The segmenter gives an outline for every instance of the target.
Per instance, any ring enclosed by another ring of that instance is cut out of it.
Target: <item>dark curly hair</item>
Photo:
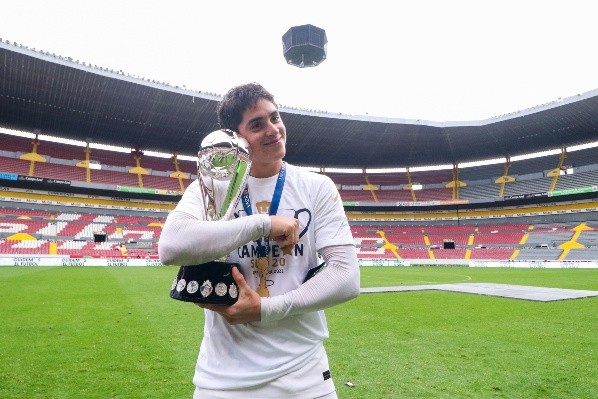
[[[238,131],[238,127],[242,120],[243,114],[246,110],[252,107],[260,99],[265,99],[276,105],[273,95],[267,91],[264,87],[257,83],[248,83],[234,87],[228,91],[218,105],[217,110],[218,124],[221,129],[229,129],[234,131]]]

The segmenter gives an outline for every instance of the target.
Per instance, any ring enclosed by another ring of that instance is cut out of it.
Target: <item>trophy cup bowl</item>
[[[231,219],[241,197],[248,178],[251,163],[248,142],[235,132],[227,129],[220,129],[209,134],[202,140],[198,153],[198,181],[200,188],[207,220],[227,220]],[[236,302],[238,294],[238,288],[232,276],[231,268],[240,265],[219,259],[207,263],[181,266],[171,288],[170,297],[174,299],[187,302],[221,304],[232,304]]]

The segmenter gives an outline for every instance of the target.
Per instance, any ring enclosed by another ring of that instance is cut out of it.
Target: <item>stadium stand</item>
[[[410,190],[386,190],[383,186],[380,190],[374,191],[379,203],[380,202],[391,202],[395,201],[400,202],[409,202],[413,201],[413,197]]]
[[[564,259],[588,259],[595,255],[598,247],[598,222],[592,221],[583,224],[576,221],[531,224],[506,222],[437,225],[422,221],[416,226],[399,225],[390,221],[380,225],[370,222],[366,225],[352,221],[352,228],[360,259],[490,259],[509,260],[543,259],[548,260],[563,259],[564,247],[573,240],[580,245],[570,249]],[[49,211],[45,211],[24,208],[9,207],[7,202],[0,210],[0,249],[3,253],[24,254],[40,253],[76,256],[155,256],[160,232],[165,219],[165,214],[154,214],[145,217],[142,211],[121,213],[103,210],[67,209],[59,206]],[[106,232],[107,243],[94,243],[94,233],[98,231]],[[453,242],[456,249],[442,248],[446,240]]]
[[[415,191],[415,194],[417,201],[430,201],[451,200],[452,198],[452,192],[450,189],[442,188],[428,188],[424,189]]]
[[[86,182],[85,169],[76,167],[73,165],[69,166],[55,163],[43,162],[35,162],[33,169],[34,173],[31,175],[38,177],[61,179],[64,180]]]
[[[79,212],[56,204],[46,211],[34,210],[35,205],[25,204],[27,208],[18,208],[7,203],[0,202],[4,206],[0,210],[0,254],[31,254],[68,255],[74,257],[157,257],[157,242],[167,214],[158,214],[141,210],[135,211],[117,211],[81,209]],[[97,232],[106,233],[106,242],[97,243],[94,239]]]
[[[368,174],[370,184],[374,185],[387,186],[393,186],[404,185],[409,183],[406,173],[378,173],[374,174]],[[330,177],[335,180],[334,176]]]
[[[371,202],[375,202],[375,198],[370,190],[344,190],[340,189],[339,193],[341,197],[344,201],[358,201]]]
[[[554,155],[517,161],[506,164],[484,165],[459,169],[459,180],[465,185],[459,188],[459,199],[472,201],[487,200],[496,200],[502,197],[571,189],[595,186],[598,182],[598,147],[567,153],[565,163],[560,169],[554,188],[552,186],[555,178],[551,173],[559,167],[559,157]],[[422,189],[411,192],[409,188],[409,180],[406,173],[357,174],[327,173],[341,189],[341,196],[345,201],[404,202],[447,201],[455,198],[449,186],[453,178],[450,172],[439,171],[437,176],[430,176],[431,172],[417,172],[411,174],[412,182],[422,183]],[[502,194],[499,179],[506,172],[509,179],[505,182]],[[567,174],[570,170],[575,170],[575,174]]]
[[[512,258],[514,252],[514,248],[510,248],[477,248],[472,250],[471,253],[470,259],[489,260],[508,260]]]
[[[562,245],[570,241],[574,235],[574,222],[566,224],[534,223],[501,223],[482,225],[440,226],[436,225],[404,226],[393,225],[375,226],[352,226],[361,259],[394,259],[558,259],[563,257]],[[117,253],[121,256],[144,256],[154,254],[164,218],[153,218],[65,211],[55,213],[5,208],[0,211],[2,250],[15,253],[53,253],[75,256],[103,256]],[[76,159],[70,161],[57,156],[73,156],[76,147],[67,145],[64,151],[59,144],[43,142],[37,147],[48,162],[36,162],[20,159],[16,156],[32,150],[33,144],[25,139],[4,135],[9,145],[2,149],[4,156],[0,157],[0,172],[27,175],[33,170],[33,176],[85,182],[85,169],[74,166]],[[412,202],[412,191],[404,188],[408,181],[405,173],[400,174],[330,174],[335,181],[344,200],[372,202],[397,201]],[[514,162],[510,170],[518,172],[516,181],[507,183],[504,194],[512,195],[549,191],[552,179],[546,176],[547,169],[559,163],[554,156],[541,159]],[[126,172],[123,165],[131,165],[131,161],[122,162],[123,154],[94,149],[103,163],[112,162],[119,165],[104,164],[106,169],[90,171],[92,182],[113,185],[139,186],[140,175]],[[488,165],[479,167],[465,168],[460,178],[466,177],[482,184],[463,187],[460,194],[469,199],[490,199],[498,197],[498,184],[493,181],[505,166]],[[589,149],[567,158],[575,162],[578,173],[559,176],[557,189],[568,189],[594,185],[598,180],[598,165],[593,164],[597,149]],[[414,192],[418,201],[451,200],[451,190],[445,187],[451,177],[448,171],[436,174],[429,172],[412,174],[425,188]],[[586,248],[572,248],[566,252],[566,258],[577,259],[594,256],[598,238],[596,232],[584,230],[575,240]],[[155,174],[143,174],[141,178],[141,186],[180,191],[179,179]],[[105,231],[108,239],[106,243],[93,243],[93,231]],[[167,168],[170,161],[162,159],[148,164],[155,168]],[[127,248],[127,241],[146,243],[140,248]],[[455,249],[443,249],[444,240],[454,241]],[[23,234],[34,238],[22,240],[15,239],[15,234]],[[169,171],[150,171],[167,175]],[[387,189],[398,185],[402,189]],[[342,190],[343,185],[353,189]],[[380,189],[369,190],[373,185]],[[193,180],[185,179],[187,185]]]
[[[29,173],[30,161],[27,161],[19,159],[9,158],[0,155],[0,171],[6,173],[13,173],[23,175],[28,175]]]
[[[411,172],[411,180],[413,184],[419,183],[420,184],[425,185],[440,184],[452,181],[452,171],[442,170],[435,171],[423,171]]]
[[[118,166],[125,168],[132,168],[136,166],[136,162],[131,154],[123,153],[100,149],[95,149],[91,149],[90,158],[95,161],[103,165],[107,165]],[[81,157],[85,154],[81,154],[79,156]]]
[[[598,245],[598,221],[586,222],[568,221],[561,223],[530,224],[516,223],[501,223],[495,222],[484,225],[431,225],[421,224],[417,226],[352,226],[360,259],[458,259],[465,260],[474,259],[497,260],[569,260],[594,259]],[[446,241],[454,242],[455,249],[448,249],[444,247]]]
[[[196,162],[177,160],[177,166],[172,159],[156,158],[140,156],[140,164],[144,163],[148,166],[141,171],[141,179],[138,173],[131,173],[136,162],[131,154],[105,150],[93,149],[89,151],[92,155],[91,160],[101,169],[93,168],[89,171],[89,182],[86,168],[80,164],[86,160],[85,149],[71,144],[53,143],[49,141],[31,139],[0,133],[0,139],[4,141],[0,151],[0,172],[17,174],[26,176],[59,179],[70,181],[162,189],[177,191],[183,191],[192,181],[196,172]],[[183,178],[179,180],[179,175],[171,176],[177,172],[176,167]],[[33,153],[38,157],[32,157]]]
[[[30,140],[31,144],[25,153],[34,152],[47,159],[52,158],[67,160],[80,160],[85,159],[84,147],[81,147],[70,144],[62,143],[56,143],[51,141],[34,138]]]
[[[182,191],[178,179],[173,178],[169,177],[150,175],[143,175],[142,178],[143,183],[143,187],[179,191]]]
[[[460,168],[460,179],[466,181],[470,182],[483,181],[484,184],[490,184],[495,179],[503,175],[504,169],[504,164],[491,164],[489,165],[483,165],[472,167]]]
[[[449,259],[466,260],[470,259],[525,260],[587,259],[596,255],[598,244],[598,224],[592,222],[574,238],[583,248],[571,248],[563,258],[563,244],[570,242],[575,235],[575,229],[580,223],[572,221],[561,223],[493,223],[489,224],[441,225],[421,223],[417,226],[381,225],[370,224],[366,226],[352,223],[352,229],[358,249],[360,259]],[[64,209],[54,212],[14,208],[4,203],[0,213],[0,250],[5,253],[22,254],[43,253],[74,256],[132,256],[137,257],[156,256],[157,243],[165,215],[157,217],[133,216],[129,214],[112,214],[80,212]],[[93,243],[94,231],[104,231],[107,236],[107,243]],[[446,240],[453,241],[456,249],[446,249],[442,246]],[[133,175],[120,172],[94,171],[109,174]],[[156,180],[156,187],[166,188],[162,181]],[[20,160],[6,158],[10,162],[18,164]],[[56,175],[58,169],[49,169],[48,176],[52,172]],[[365,196],[372,196],[368,190],[362,190]],[[561,176],[571,178],[576,175]],[[583,185],[588,181],[581,179]]]
[[[512,161],[509,170],[509,175],[516,176],[528,174],[532,171],[537,171],[539,172],[551,170],[558,167],[559,161],[559,155],[549,155],[540,157],[522,160]]]
[[[0,137],[2,144],[0,150],[5,151],[20,153],[26,153],[31,151],[32,146],[31,139],[24,137],[17,136],[13,135],[4,134],[0,133]]]

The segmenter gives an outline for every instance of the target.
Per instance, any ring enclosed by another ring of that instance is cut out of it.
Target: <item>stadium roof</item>
[[[16,45],[0,42],[0,126],[7,128],[90,142],[155,151],[195,156],[199,143],[204,136],[217,128],[215,110],[219,97],[215,94],[198,92],[90,65],[85,63]],[[286,160],[297,165],[325,167],[376,168],[410,167],[459,163],[525,154],[591,142],[598,140],[598,89],[556,102],[482,121],[456,122],[433,122],[335,114],[281,107],[281,113],[288,132]]]

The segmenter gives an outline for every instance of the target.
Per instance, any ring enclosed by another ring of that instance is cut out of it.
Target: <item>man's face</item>
[[[248,109],[244,112],[242,120],[238,128],[238,133],[248,141],[251,153],[252,167],[252,175],[260,177],[256,174],[260,172],[269,173],[271,168],[276,174],[279,169],[286,152],[286,129],[283,123],[277,108],[273,103],[265,99],[259,99],[254,106]]]

